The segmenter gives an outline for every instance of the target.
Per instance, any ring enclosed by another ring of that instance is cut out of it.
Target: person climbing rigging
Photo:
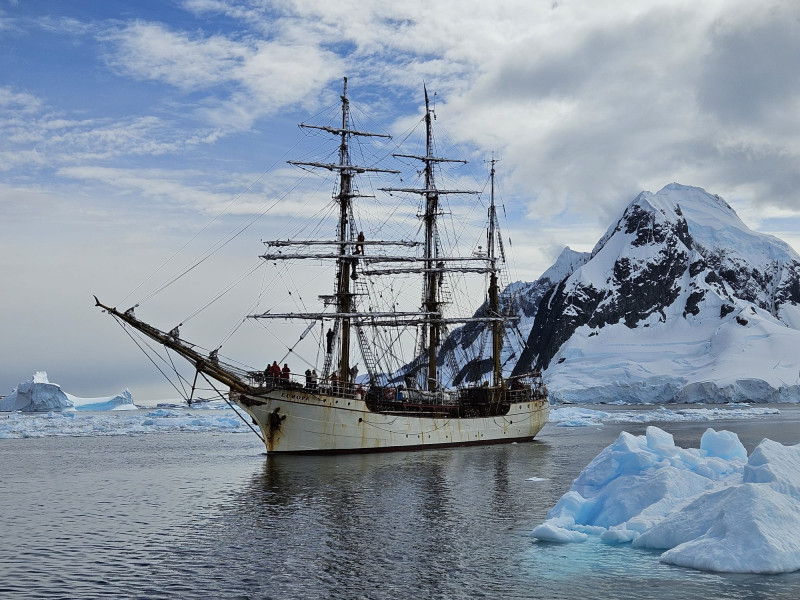
[[[326,334],[327,344],[327,352],[329,355],[332,351],[333,345],[334,334],[333,330],[329,328]]]

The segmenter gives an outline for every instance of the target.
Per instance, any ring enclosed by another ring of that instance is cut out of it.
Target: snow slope
[[[596,245],[588,260],[546,292],[538,308],[527,343],[515,371],[543,368],[552,399],[563,402],[673,402],[800,401],[800,356],[793,350],[800,346],[800,258],[787,244],[776,238],[749,230],[724,200],[699,188],[671,184],[657,193],[642,192]]]

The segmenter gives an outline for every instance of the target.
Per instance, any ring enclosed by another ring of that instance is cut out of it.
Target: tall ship
[[[540,372],[504,377],[504,341],[514,318],[501,300],[501,278],[506,263],[495,202],[495,159],[491,160],[486,226],[477,249],[469,252],[446,249],[445,240],[457,239],[444,234],[443,219],[463,228],[464,222],[443,199],[453,197],[480,198],[477,191],[440,187],[437,183],[442,169],[464,161],[436,156],[433,124],[435,113],[425,88],[425,110],[419,125],[424,131],[424,154],[391,153],[393,160],[415,165],[416,181],[407,185],[397,170],[371,164],[355,164],[351,157],[352,148],[368,138],[390,138],[387,134],[363,131],[353,125],[345,77],[341,97],[341,114],[333,125],[300,124],[339,145],[331,161],[288,161],[301,169],[335,174],[330,237],[292,236],[288,239],[263,241],[267,250],[261,257],[271,265],[332,264],[332,291],[319,295],[320,309],[291,312],[264,311],[247,317],[268,325],[275,320],[297,324],[300,340],[311,336],[316,359],[305,359],[306,373],[292,373],[267,357],[264,368],[245,367],[219,354],[220,346],[208,351],[182,338],[178,327],[162,330],[136,317],[134,307],[120,311],[95,299],[97,305],[117,320],[186,360],[194,370],[192,393],[200,377],[221,396],[247,414],[269,453],[344,453],[426,449],[532,441],[548,420],[549,402]],[[410,197],[416,203],[417,239],[392,239],[377,226],[365,226],[366,214],[377,213],[377,221],[390,220],[358,183],[364,176],[395,181],[377,190],[408,205]],[[460,357],[442,351],[442,344],[454,327],[471,327],[486,339],[472,345],[485,356]],[[453,283],[470,277],[479,281],[482,296],[470,296],[470,289]],[[466,296],[474,313],[458,316],[448,311]],[[416,297],[416,306],[402,307],[401,298]],[[287,343],[293,362],[299,356]]]

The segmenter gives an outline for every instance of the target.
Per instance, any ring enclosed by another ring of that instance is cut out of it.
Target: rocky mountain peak
[[[800,298],[800,257],[782,240],[749,230],[726,201],[699,188],[672,183],[655,194],[643,192],[632,201],[596,245],[589,260],[547,292],[538,310],[524,351],[514,371],[519,373],[539,367],[552,378],[571,369],[587,369],[586,356],[598,352],[619,364],[627,364],[617,383],[630,383],[632,373],[640,371],[636,356],[638,343],[658,347],[668,340],[704,331],[708,348],[729,322],[744,328],[754,319],[797,331]],[[671,381],[665,396],[674,396],[684,387],[680,369],[668,361],[657,377]],[[611,341],[620,338],[629,340],[624,352]]]

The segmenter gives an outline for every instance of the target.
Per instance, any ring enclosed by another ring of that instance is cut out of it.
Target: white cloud
[[[150,157],[177,153],[199,145],[213,143],[219,136],[219,132],[212,129],[183,131],[161,118],[147,115],[121,118],[97,117],[81,119],[69,118],[46,106],[42,100],[31,94],[0,87],[0,157],[0,170],[13,171],[24,167],[25,171],[54,166],[141,155]]]
[[[222,132],[247,130],[261,119],[285,108],[312,111],[342,73],[354,70],[360,84],[405,87],[416,96],[423,78],[437,92],[438,127],[455,139],[502,155],[508,188],[529,200],[528,215],[548,218],[591,210],[612,214],[641,188],[657,189],[672,180],[704,186],[722,195],[762,194],[773,204],[793,206],[798,142],[800,90],[792,57],[800,50],[796,5],[778,0],[755,4],[748,2],[616,1],[612,11],[605,3],[580,1],[483,3],[466,1],[385,3],[344,0],[338,3],[187,0],[182,7],[207,21],[221,15],[239,25],[235,28],[181,29],[171,24],[133,20],[96,34],[113,49],[107,60],[125,77],[168,84],[184,93],[172,109],[205,121],[207,130],[191,137],[160,117],[138,116],[112,123],[93,120],[77,122],[55,116],[32,127],[5,126],[9,140],[36,144],[37,158],[53,148],[66,148],[77,161],[108,159],[122,154],[173,155],[192,145],[214,142]],[[23,103],[27,112],[42,110],[35,98],[0,89],[0,103]],[[748,118],[729,122],[737,114]]]
[[[313,110],[329,83],[351,71],[362,85],[400,86],[416,95],[423,79],[439,94],[437,107],[442,125],[458,140],[502,153],[512,188],[532,199],[529,213],[551,216],[598,206],[611,213],[644,186],[657,189],[673,180],[709,187],[723,195],[743,190],[741,179],[757,180],[766,166],[771,179],[786,180],[769,163],[797,160],[796,127],[785,118],[800,106],[797,78],[781,76],[793,67],[798,10],[788,3],[658,1],[645,4],[637,1],[616,2],[612,10],[602,2],[438,2],[434,4],[415,0],[397,4],[351,0],[334,3],[191,0],[183,6],[203,18],[220,14],[239,22],[241,29],[233,34],[176,31],[157,23],[134,22],[115,32],[115,64],[135,76],[163,81],[185,90],[207,89],[195,114],[214,127],[226,130],[248,129],[259,119],[287,107]],[[747,110],[747,103],[758,102],[764,119],[751,128],[720,122],[724,110]],[[763,179],[759,188],[789,204],[792,185]],[[704,100],[715,88],[726,96],[709,109]],[[764,82],[782,92],[773,99],[758,91]],[[747,96],[726,91],[730,81],[748,91]]]
[[[38,112],[41,108],[42,102],[37,98],[30,94],[22,92],[16,92],[7,87],[0,87],[0,110],[5,111],[14,111],[24,115]]]
[[[138,78],[161,81],[185,90],[228,82],[231,78],[231,72],[237,68],[247,56],[248,48],[242,44],[219,35],[203,36],[171,31],[164,24],[135,21],[117,31],[113,31],[105,35],[105,40],[116,43],[116,49],[110,60],[112,65]]]
[[[163,82],[189,93],[205,92],[196,113],[212,126],[234,131],[250,128],[256,119],[295,104],[312,106],[325,84],[341,70],[338,56],[304,37],[275,40],[257,38],[250,35],[237,38],[174,31],[159,23],[135,22],[106,35],[105,39],[116,44],[109,61],[114,67],[137,78]]]
[[[114,261],[94,259],[93,248],[113,247],[114,260],[124,263],[134,247],[139,261],[157,265],[169,245],[218,214],[249,218],[279,198],[283,199],[275,219],[259,221],[259,236],[268,237],[292,214],[311,219],[330,196],[330,184],[310,178],[293,188],[294,169],[276,169],[264,180],[260,176],[297,138],[286,144],[288,122],[337,102],[343,74],[350,76],[353,105],[363,105],[359,118],[373,119],[402,136],[419,123],[422,81],[436,97],[437,139],[463,143],[477,173],[492,150],[502,161],[497,169],[509,209],[514,254],[520,278],[531,279],[548,267],[564,245],[587,251],[626,204],[643,188],[654,192],[672,181],[701,186],[726,198],[751,227],[765,226],[790,241],[800,206],[800,79],[795,57],[800,53],[800,5],[790,0],[652,0],[510,0],[382,1],[186,0],[158,20],[144,20],[135,5],[115,19],[95,18],[86,8],[51,10],[52,16],[23,19],[0,11],[0,28],[21,47],[30,36],[47,52],[29,54],[48,68],[78,68],[86,89],[54,89],[41,73],[16,72],[9,61],[0,90],[0,199],[6,258],[31,241],[24,231],[50,232],[47,252],[28,252],[36,264],[16,265],[13,272],[43,295],[47,287],[29,272],[43,267],[65,236],[85,246],[73,257],[87,273],[52,273],[82,301],[71,280],[87,285],[113,267]],[[56,52],[72,42],[86,62],[62,67]],[[358,216],[386,216],[388,207],[375,203]],[[114,292],[130,290],[124,276],[115,274]],[[26,290],[16,290],[14,308],[26,306]],[[96,315],[83,319],[88,329]]]
[[[138,213],[147,212],[160,214],[166,224],[175,219],[180,221],[172,224],[179,230],[190,221],[195,224],[217,216],[240,216],[261,217],[269,210],[269,222],[261,224],[260,232],[274,231],[286,224],[286,217],[311,218],[331,203],[311,185],[298,185],[296,168],[275,169],[267,180],[253,173],[225,173],[226,180],[216,181],[217,174],[190,170],[162,169],[140,169],[94,166],[85,165],[59,168],[56,173],[59,178],[78,182],[83,189],[92,189],[95,197],[105,197],[123,206],[109,207],[105,210],[110,214],[114,211],[132,210]],[[234,227],[240,227],[244,221],[237,221]]]

